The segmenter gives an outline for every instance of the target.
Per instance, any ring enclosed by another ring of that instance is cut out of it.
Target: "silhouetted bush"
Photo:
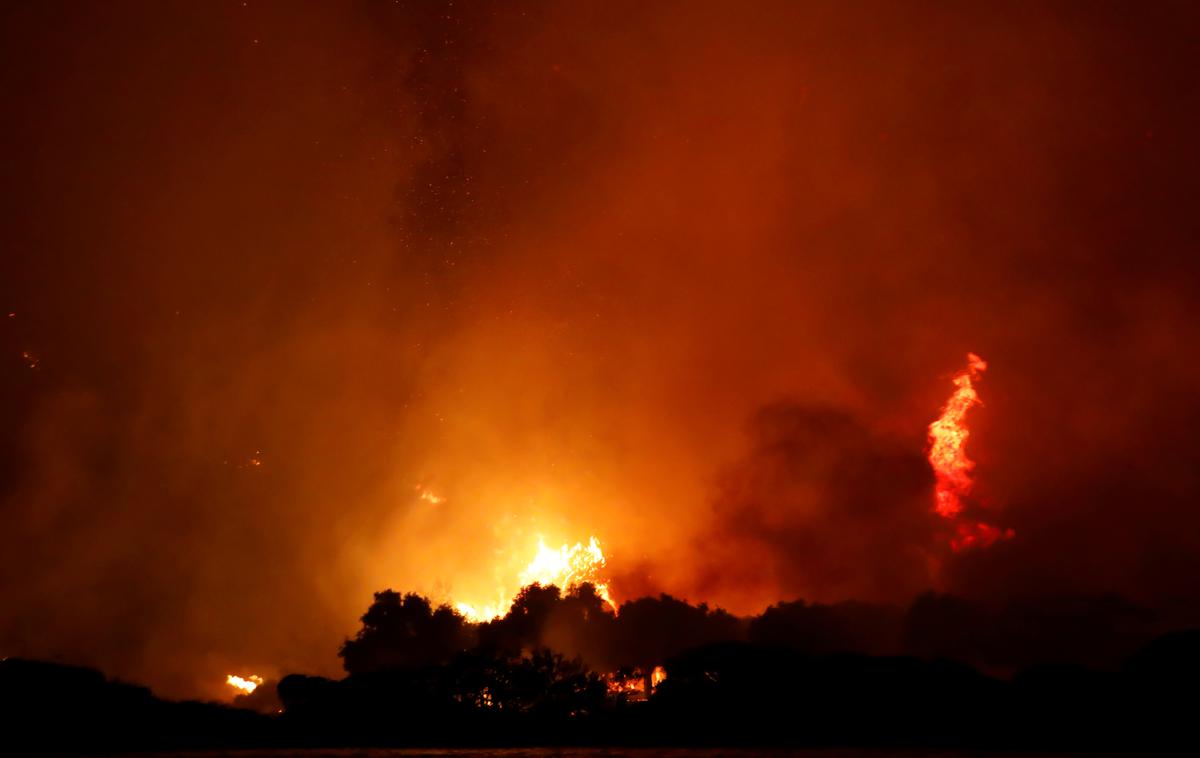
[[[862,745],[939,747],[1151,750],[1197,743],[1193,722],[1200,706],[1200,631],[1177,632],[1155,639],[1119,666],[1105,670],[1066,660],[1029,666],[1007,679],[988,675],[949,656],[991,661],[1036,659],[1055,651],[1067,658],[1069,638],[1081,638],[1084,656],[1111,656],[1115,647],[1142,624],[1140,612],[1112,599],[1084,599],[1055,608],[1027,601],[991,611],[947,595],[922,595],[903,616],[897,609],[852,603],[829,606],[782,602],[749,620],[666,596],[630,601],[615,615],[587,584],[563,594],[556,587],[525,587],[505,618],[476,625],[418,595],[378,592],[357,636],[341,648],[348,675],[340,680],[292,674],[275,688],[284,713],[276,718],[214,704],[165,702],[140,687],[110,681],[91,669],[20,660],[0,661],[0,713],[8,747],[21,746],[17,753],[234,746],[626,744],[725,745]],[[660,664],[667,678],[639,699],[608,693],[608,671],[645,679]],[[881,655],[902,642],[912,655]],[[1034,630],[1034,619],[1057,619],[1041,632]]]
[[[361,619],[363,626],[354,639],[346,641],[339,652],[346,671],[351,674],[400,668],[444,664],[454,655],[473,644],[473,630],[458,612],[446,605],[433,607],[428,599],[412,593],[401,595],[389,589],[375,594],[373,603]]]
[[[206,703],[162,701],[146,688],[108,680],[100,672],[87,668],[37,661],[5,659],[0,664],[0,753],[11,755],[132,749],[214,747],[233,744],[254,746],[274,737],[269,719],[252,711]]]
[[[832,605],[810,604],[799,600],[774,604],[749,622],[749,640],[756,643],[794,648],[812,653],[857,652],[876,654],[893,654],[899,652],[903,615],[899,609],[888,606],[849,602]]]

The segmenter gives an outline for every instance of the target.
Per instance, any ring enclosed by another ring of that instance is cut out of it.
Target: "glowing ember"
[[[240,694],[249,694],[255,691],[259,685],[263,684],[263,680],[260,676],[254,675],[250,675],[244,678],[240,676],[229,674],[226,678],[226,684],[240,691]]]
[[[555,585],[566,592],[584,583],[591,583],[600,597],[615,610],[616,606],[611,597],[607,581],[603,576],[606,560],[598,541],[593,535],[587,544],[577,543],[573,546],[563,545],[557,550],[549,548],[540,536],[538,542],[538,548],[532,560],[518,576],[518,588],[537,583],[544,586]],[[481,622],[502,616],[510,609],[516,593],[501,591],[501,601],[493,605],[478,606],[463,602],[455,603],[455,607],[460,613],[473,622]]]
[[[623,677],[617,674],[610,674],[605,677],[607,693],[612,696],[618,696],[622,695],[631,700],[644,700],[646,694],[644,677],[640,675]]]
[[[938,419],[929,425],[928,434],[929,448],[928,459],[936,477],[934,511],[942,517],[955,522],[956,533],[950,542],[952,549],[956,551],[977,547],[986,547],[1001,539],[1011,538],[1016,533],[1011,529],[1003,529],[980,521],[962,518],[964,499],[971,491],[973,484],[971,472],[975,465],[966,455],[965,446],[970,434],[966,421],[967,412],[974,406],[982,404],[974,385],[987,368],[987,362],[973,353],[968,353],[968,367],[954,376],[955,389]]]
[[[641,670],[635,670],[632,675],[615,672],[605,676],[607,693],[614,696],[623,695],[632,700],[644,700],[648,694],[646,677]],[[661,666],[655,666],[649,676],[649,687],[651,692],[659,686],[667,677],[665,669]]]
[[[1010,538],[1016,534],[1012,528],[1004,529],[979,521],[958,523],[956,536],[951,539],[951,546],[956,552],[977,547],[987,547],[1000,540]]]

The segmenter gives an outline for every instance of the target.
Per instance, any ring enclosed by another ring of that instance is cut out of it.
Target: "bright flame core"
[[[965,446],[970,434],[966,421],[967,413],[972,407],[983,404],[973,385],[987,369],[987,363],[975,353],[967,353],[967,368],[956,374],[953,381],[956,389],[947,402],[940,417],[928,426],[928,459],[936,477],[934,510],[940,517],[954,522],[955,534],[949,542],[955,552],[976,547],[986,547],[1001,539],[1011,538],[1016,533],[1011,529],[1003,529],[979,520],[963,517],[964,499],[973,487],[971,472],[975,465],[966,455]]]
[[[656,689],[661,683],[667,679],[667,674],[665,668],[661,665],[655,667],[651,673],[651,686]]]
[[[976,464],[966,457],[965,446],[970,434],[966,422],[966,416],[969,409],[982,403],[973,384],[987,368],[986,362],[973,353],[968,353],[968,368],[955,375],[954,380],[955,389],[938,419],[928,426],[929,451],[928,458],[936,476],[935,511],[945,518],[953,518],[963,510],[962,498],[969,493],[973,484],[970,473]]]
[[[544,586],[555,585],[566,592],[584,583],[591,583],[600,597],[615,610],[616,606],[611,597],[607,581],[603,576],[606,560],[598,540],[592,535],[586,545],[577,542],[574,546],[563,545],[557,550],[549,548],[540,536],[538,542],[538,548],[532,560],[518,575],[519,588],[536,583]],[[493,605],[476,606],[465,602],[455,602],[455,608],[470,621],[479,623],[503,616],[512,606],[516,593],[501,589],[501,601]]]
[[[240,694],[249,694],[255,691],[264,681],[261,677],[253,674],[245,678],[230,673],[226,678],[226,684],[240,691]]]

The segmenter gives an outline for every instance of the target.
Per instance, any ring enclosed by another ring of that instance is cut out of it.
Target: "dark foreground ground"
[[[1162,636],[1136,654],[1120,670],[1100,671],[1065,665],[1038,665],[1004,681],[948,660],[848,655],[813,656],[773,647],[743,643],[712,645],[689,652],[667,663],[668,677],[645,703],[607,696],[602,680],[547,654],[513,662],[464,657],[447,666],[351,676],[339,681],[290,676],[279,687],[284,712],[273,715],[208,703],[163,701],[144,688],[108,680],[95,670],[11,658],[0,663],[1,754],[272,748],[288,751],[342,747],[489,748],[532,746],[591,747],[818,747],[1102,751],[1193,750],[1200,745],[1200,630]]]
[[[803,749],[779,748],[622,748],[597,747],[545,747],[541,748],[525,748],[361,749],[356,748],[240,751],[202,751],[113,754],[111,758],[137,757],[142,758],[232,758],[239,755],[248,758],[757,758],[761,756],[777,758],[965,758],[972,756],[1037,758],[1064,755],[1057,752],[940,750],[875,748],[825,748]]]

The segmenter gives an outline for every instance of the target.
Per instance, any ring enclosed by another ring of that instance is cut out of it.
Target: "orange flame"
[[[592,535],[587,545],[578,542],[573,546],[563,545],[557,550],[549,548],[540,536],[538,542],[538,548],[532,560],[518,575],[519,588],[535,583],[545,586],[554,585],[565,591],[572,589],[584,583],[591,583],[600,597],[615,610],[616,606],[609,592],[608,582],[603,576],[606,560],[598,540]],[[497,604],[478,606],[463,602],[455,603],[455,608],[469,620],[478,623],[503,616],[511,607],[517,592],[500,590],[501,600]]]
[[[230,673],[226,678],[226,684],[240,691],[239,694],[249,694],[255,691],[264,681],[261,677],[253,674],[245,678]]]
[[[929,451],[928,458],[936,476],[935,511],[945,518],[953,518],[963,510],[962,498],[969,493],[973,483],[970,474],[975,464],[966,456],[965,445],[969,437],[966,416],[969,409],[982,403],[972,383],[988,368],[986,362],[973,353],[968,353],[968,368],[956,374],[953,381],[956,388],[938,419],[928,426]]]
[[[652,688],[657,688],[661,683],[667,679],[667,674],[665,668],[661,665],[654,668],[651,674],[651,684]]]
[[[644,700],[648,694],[646,676],[642,670],[637,669],[630,675],[624,675],[618,672],[614,672],[605,676],[607,691],[609,695],[616,696],[623,695],[632,700]],[[657,689],[660,684],[668,678],[663,666],[659,665],[654,667],[649,676],[649,692]]]
[[[928,426],[928,459],[936,477],[934,511],[942,517],[955,522],[956,534],[949,542],[955,552],[976,547],[986,547],[1001,539],[1011,538],[1016,533],[1011,529],[1003,529],[981,521],[962,518],[964,500],[973,487],[972,470],[976,464],[966,456],[965,446],[970,434],[966,421],[967,412],[973,407],[982,404],[974,385],[987,368],[987,363],[975,353],[967,353],[967,368],[954,375],[955,390],[943,409],[941,416]]]
[[[645,693],[645,687],[644,678],[640,676],[633,676],[625,678],[619,678],[615,675],[610,674],[606,678],[606,687],[608,694],[614,696],[625,695],[631,699],[644,699]]]

